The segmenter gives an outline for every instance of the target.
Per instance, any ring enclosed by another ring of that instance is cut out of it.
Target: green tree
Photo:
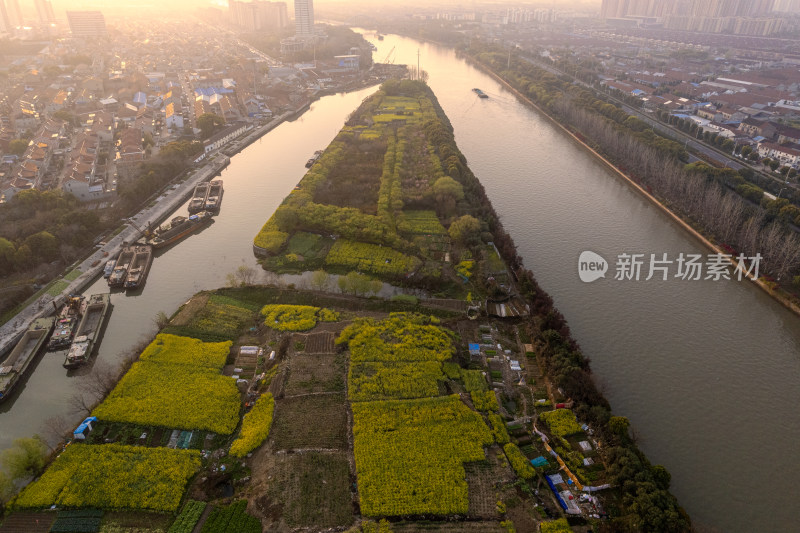
[[[28,267],[33,265],[34,257],[29,246],[27,244],[23,244],[16,249],[14,256],[14,261],[15,269],[20,270]]]
[[[630,423],[626,417],[618,416],[612,416],[609,420],[608,425],[609,429],[615,434],[621,437],[627,437]]]
[[[5,470],[8,472],[12,479],[23,479],[28,477],[37,475],[44,468],[47,452],[47,446],[43,439],[37,435],[32,436],[34,437],[16,439],[12,447],[3,451],[0,460]]]
[[[8,273],[14,268],[14,257],[16,250],[16,248],[12,242],[4,238],[0,237],[0,273]]]
[[[9,144],[9,151],[11,154],[20,156],[25,152],[31,140],[23,138],[12,140]]]
[[[470,215],[465,215],[453,221],[448,231],[448,233],[453,241],[463,244],[468,244],[476,242],[479,238],[481,226],[479,220]]]
[[[662,465],[654,465],[651,469],[652,474],[654,479],[656,483],[660,488],[664,490],[668,490],[670,486],[671,482],[671,475],[669,471]]]
[[[452,178],[447,175],[436,180],[432,186],[432,190],[438,204],[444,214],[452,213],[455,208],[456,203],[464,198],[464,191],[462,185]]]
[[[769,163],[769,167],[774,171],[777,169],[780,164],[779,161],[775,160],[771,160]]]
[[[54,118],[67,122],[70,124],[75,124],[75,116],[67,110],[61,109],[63,110],[56,111],[53,115]]]
[[[320,269],[312,273],[310,283],[313,289],[322,291],[327,289],[329,285],[330,281],[330,275],[325,271]]]
[[[752,147],[748,145],[746,145],[742,147],[741,152],[742,156],[745,157],[749,156],[753,151]]]
[[[24,244],[29,247],[34,257],[39,258],[45,261],[51,261],[57,257],[59,249],[58,240],[50,232],[43,231],[38,233],[31,235],[25,239]]]
[[[197,118],[196,122],[197,126],[201,131],[201,137],[205,139],[209,138],[214,132],[216,128],[224,123],[223,119],[217,115],[212,113],[204,113]]]

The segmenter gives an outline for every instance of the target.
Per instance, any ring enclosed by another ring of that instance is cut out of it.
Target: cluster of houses
[[[641,99],[646,109],[664,110],[679,118],[696,123],[699,131],[713,133],[720,137],[731,140],[738,146],[749,145],[761,156],[778,161],[781,166],[800,168],[800,129],[794,125],[800,125],[800,69],[781,67],[772,69],[731,74],[704,80],[691,80],[698,74],[681,69],[666,69],[662,72],[630,71],[624,81],[605,79],[601,82],[607,87]]]
[[[196,140],[200,135],[197,118],[205,114],[217,115],[224,127],[205,143],[204,154],[218,148],[237,131],[245,131],[281,112],[297,109],[308,103],[315,93],[339,76],[353,76],[353,66],[336,67],[343,72],[334,72],[311,65],[288,66],[266,61],[233,36],[196,23],[188,22],[179,28],[172,24],[131,25],[110,38],[92,42],[56,38],[38,52],[18,57],[5,69],[9,77],[0,79],[0,202],[8,202],[21,190],[59,188],[86,202],[101,202],[114,198],[117,182],[135,176],[139,165],[173,140]],[[20,140],[30,141],[24,153],[20,153]]]

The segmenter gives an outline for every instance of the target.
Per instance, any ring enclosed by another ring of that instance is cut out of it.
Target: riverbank
[[[17,314],[15,318],[0,326],[0,354],[3,354],[11,348],[33,320],[52,314],[57,311],[58,307],[69,295],[79,293],[102,274],[105,262],[116,257],[126,244],[134,242],[142,236],[142,228],[158,225],[176,208],[190,197],[196,185],[204,181],[208,181],[223,170],[230,162],[229,158],[221,154],[217,154],[203,166],[180,183],[171,187],[151,205],[129,219],[133,222],[126,224],[122,230],[78,264],[72,266],[71,271],[80,273],[69,281],[57,292],[43,294]]]
[[[300,118],[314,102],[327,95],[352,92],[378,85],[381,80],[365,79],[349,85],[341,91],[318,91],[308,100],[295,109],[287,111],[249,132],[243,137],[234,140],[214,154],[203,166],[196,170],[188,170],[190,176],[177,185],[170,185],[156,198],[156,203],[129,218],[135,225],[128,223],[102,246],[78,263],[71,265],[62,278],[55,279],[36,295],[11,319],[0,326],[0,359],[11,350],[33,320],[54,313],[53,303],[61,301],[68,295],[78,293],[91,284],[101,274],[106,261],[116,257],[125,243],[133,242],[143,235],[137,227],[144,228],[149,225],[156,226],[165,220],[174,209],[191,196],[195,186],[204,181],[208,181],[227,167],[231,158],[285,122]],[[77,276],[71,279],[65,277],[76,272]],[[53,287],[59,288],[54,293]]]
[[[550,115],[543,109],[512,86],[506,80],[486,66],[468,56],[463,56],[466,61],[491,77],[512,93],[522,102],[538,111],[552,124],[565,133],[576,143],[591,154],[616,175],[621,178],[636,191],[656,206],[696,240],[708,249],[717,254],[728,255],[727,251],[714,243],[694,227],[685,219],[673,211],[658,198],[649,192],[617,166],[590,146],[565,125]],[[746,273],[748,279],[768,295],[798,316],[800,316],[800,306],[790,301],[789,297],[771,287],[770,283]],[[735,270],[737,266],[737,262],[734,257],[730,257],[729,261]]]

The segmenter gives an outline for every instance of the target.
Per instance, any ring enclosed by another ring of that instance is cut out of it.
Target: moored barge
[[[148,244],[137,244],[133,246],[134,256],[127,274],[124,284],[125,290],[134,290],[140,288],[144,283],[150,268],[152,262],[153,248]]]
[[[85,302],[83,316],[76,332],[76,336],[65,358],[64,367],[73,368],[86,363],[90,357],[99,337],[104,322],[110,308],[110,297],[108,293],[91,295],[89,300]]]
[[[55,317],[48,317],[34,320],[10,354],[0,365],[0,402],[7,398],[15,386],[37,356],[53,328],[55,321]]]

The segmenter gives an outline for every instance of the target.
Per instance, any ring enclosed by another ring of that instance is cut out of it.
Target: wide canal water
[[[374,57],[382,60],[394,46],[395,63],[416,64],[418,48],[422,67],[455,129],[458,144],[481,181],[526,262],[566,316],[615,412],[629,418],[642,448],[653,462],[663,464],[672,472],[672,489],[698,526],[706,531],[789,531],[795,526],[796,484],[800,474],[800,320],[758,290],[744,283],[700,281],[614,281],[614,261],[620,253],[668,254],[673,259],[680,253],[707,253],[691,237],[537,113],[524,106],[488,76],[459,59],[448,49],[390,35],[380,42],[366,35],[379,47]],[[141,295],[113,294],[114,307],[98,358],[110,361],[156,331],[153,319],[160,310],[171,314],[196,291],[225,285],[226,275],[242,264],[256,266],[251,247],[252,237],[306,171],[302,165],[313,152],[327,145],[353,109],[375,89],[323,98],[297,121],[283,124],[235,157],[222,175],[226,186],[221,213],[213,225],[158,255]],[[0,408],[0,449],[8,447],[13,439],[41,431],[47,417],[69,413],[68,399],[81,385],[82,377],[66,377],[61,357],[46,353],[18,397]],[[577,259],[583,250],[596,251],[612,263],[607,277],[590,284],[579,281]],[[481,101],[470,89],[482,88],[491,97]],[[87,293],[108,291],[101,279]]]

